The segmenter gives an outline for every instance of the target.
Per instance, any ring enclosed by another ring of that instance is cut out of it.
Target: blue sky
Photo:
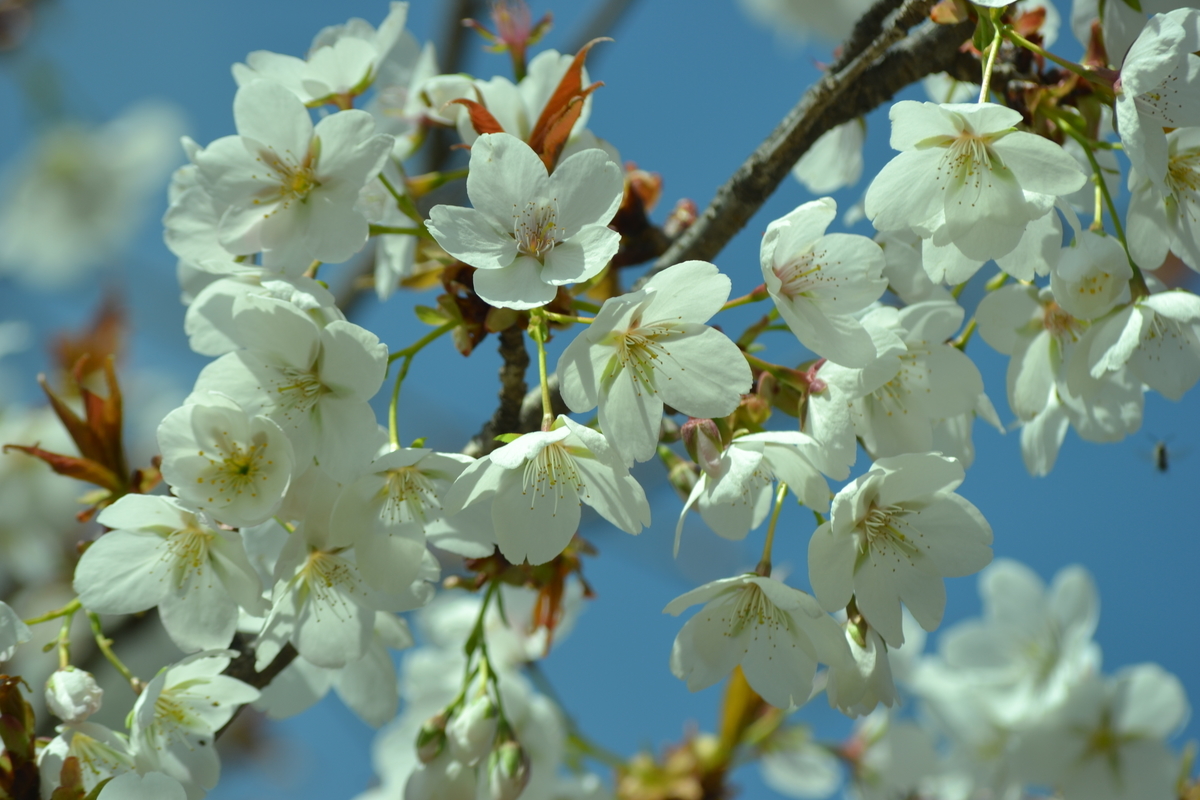
[[[1147,393],[1143,432],[1114,445],[1094,445],[1069,434],[1052,475],[1033,479],[1022,467],[1017,436],[976,425],[977,460],[959,491],[980,508],[995,530],[995,554],[1024,561],[1047,580],[1066,564],[1082,563],[1094,573],[1103,602],[1098,638],[1108,670],[1154,660],[1181,677],[1194,704],[1200,699],[1199,605],[1200,524],[1188,498],[1200,482],[1200,404],[1194,391],[1177,404]],[[814,62],[830,60],[829,46],[789,47],[747,19],[731,0],[701,4],[680,0],[640,0],[591,58],[591,76],[607,84],[596,95],[590,126],[629,159],[665,178],[660,217],[682,196],[702,206],[819,75]],[[146,97],[170,100],[184,109],[192,137],[203,144],[233,132],[231,65],[256,48],[301,55],[317,30],[353,14],[377,23],[386,14],[386,3],[269,2],[112,0],[103,4],[59,0],[48,7],[25,51],[0,62],[0,161],[15,159],[34,131],[20,84],[34,75],[57,74],[68,114],[101,123]],[[638,473],[651,496],[655,524],[636,538],[597,526],[583,532],[602,550],[586,571],[599,596],[544,668],[590,736],[621,754],[679,739],[688,719],[712,729],[720,690],[691,695],[667,670],[667,656],[681,621],[660,614],[665,603],[692,587],[758,561],[761,531],[739,544],[718,539],[697,518],[689,522],[683,555],[675,561],[669,552],[679,502],[652,465]],[[106,283],[117,283],[130,303],[134,328],[132,367],[169,375],[183,395],[205,360],[187,351],[171,256],[162,244],[157,218],[166,194],[127,258],[87,286],[63,293],[34,292],[0,276],[0,320],[23,319],[41,336],[84,323]],[[350,797],[371,780],[367,749],[373,732],[332,699],[275,729],[279,736],[258,765],[232,768],[213,799]],[[406,429],[442,449],[457,450],[492,411],[496,360],[491,342],[466,362],[441,341],[417,359],[405,388]],[[715,262],[733,279],[735,296],[759,284],[758,242],[768,223],[812,197],[790,178]],[[357,320],[394,348],[403,347],[425,331],[407,312],[414,298],[400,294],[384,307],[371,298]],[[977,338],[969,349],[1005,422],[1012,420],[1004,399],[1004,360]],[[775,560],[803,567],[812,518],[797,512],[784,520]],[[946,623],[979,613],[975,580],[949,580]],[[867,177],[890,158],[885,110],[868,118]],[[442,3],[414,0],[408,25],[421,40],[440,34]],[[553,8],[557,24],[543,46],[557,47],[574,38],[584,3]],[[468,70],[482,77],[507,73],[507,58],[481,53],[472,38]],[[7,389],[30,398],[42,351],[34,350],[8,365],[28,383]],[[1167,474],[1156,472],[1149,456],[1156,440],[1165,438],[1178,455]],[[781,363],[800,356],[800,349],[777,334],[766,342]],[[846,725],[818,701],[803,713],[842,732]],[[858,200],[866,182],[834,195],[843,209]],[[1192,721],[1185,737],[1200,738],[1200,723]],[[1078,45],[1064,40],[1060,50],[1074,56]],[[747,317],[721,322],[735,332]]]

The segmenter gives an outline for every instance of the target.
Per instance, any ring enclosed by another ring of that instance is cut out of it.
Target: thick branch
[[[794,164],[824,132],[866,113],[891,99],[900,89],[929,74],[946,69],[955,59],[959,46],[970,37],[974,26],[968,22],[951,25],[927,25],[901,44],[889,49],[906,35],[906,29],[924,18],[935,0],[907,0],[887,18],[882,30],[865,49],[843,66],[837,65],[809,91],[769,136],[719,190],[703,214],[656,263],[639,284],[648,277],[672,265],[689,259],[712,260],[775,190]],[[846,49],[855,41],[853,35]]]
[[[262,690],[297,657],[298,653],[290,643],[286,643],[270,664],[261,672],[255,671],[255,651],[248,641],[239,636],[238,641],[239,654],[228,665],[223,674],[234,678]],[[215,733],[217,738],[224,734],[245,706],[240,706],[227,723]]]
[[[500,445],[494,440],[497,435],[515,432],[526,432],[521,426],[521,409],[526,393],[525,375],[530,363],[530,358],[525,342],[523,329],[514,325],[499,333],[500,344],[499,349],[503,362],[499,372],[501,387],[499,394],[500,402],[493,416],[462,451],[477,458],[486,455]]]

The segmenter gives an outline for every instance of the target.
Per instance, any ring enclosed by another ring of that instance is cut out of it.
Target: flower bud
[[[446,733],[450,744],[452,756],[457,760],[468,765],[473,765],[487,755],[495,738],[498,722],[498,710],[489,695],[485,691],[468,702],[450,721],[446,728]]]
[[[54,672],[47,681],[45,692],[45,700],[52,713],[69,723],[81,723],[100,708],[103,693],[91,673],[69,666]]]
[[[529,781],[530,767],[528,755],[516,740],[508,739],[492,750],[488,760],[488,797],[492,800],[513,800],[520,796]]]
[[[415,746],[418,759],[424,764],[428,764],[437,758],[444,748],[446,740],[447,713],[442,711],[428,719],[421,727],[416,738]]]
[[[710,419],[691,418],[682,426],[681,435],[688,453],[695,462],[711,477],[715,478],[719,477],[721,456],[724,448],[721,439],[721,434],[715,422]]]

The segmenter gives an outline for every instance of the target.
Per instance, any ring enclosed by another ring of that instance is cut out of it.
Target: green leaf
[[[439,327],[453,320],[444,314],[441,310],[425,306],[418,305],[415,308],[416,317],[423,323],[433,327]]]

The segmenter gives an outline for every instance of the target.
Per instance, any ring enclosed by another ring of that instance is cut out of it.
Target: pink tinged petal
[[[818,527],[810,539],[808,557],[810,583],[816,597],[826,611],[833,612],[846,607],[855,591],[854,570],[858,552],[855,539],[852,535],[835,535],[829,522]],[[835,504],[834,513],[838,512]]]
[[[607,382],[598,414],[601,428],[625,463],[645,461],[654,456],[657,451],[663,413],[663,403],[652,386],[644,386],[631,369],[619,369],[611,380]]]
[[[1156,664],[1148,663],[1127,668],[1118,674],[1117,682],[1119,699],[1113,721],[1114,728],[1121,733],[1165,739],[1173,735],[1186,723],[1190,711],[1185,691],[1178,677],[1166,671]]]
[[[315,190],[302,204],[293,206],[289,215],[275,217],[275,223],[264,231],[264,248],[274,248],[283,239],[299,234],[306,250],[313,259],[328,263],[342,263],[361,250],[370,235],[368,221],[349,202]]]
[[[719,271],[716,266],[708,262],[691,260],[674,265],[652,277],[642,289],[648,293],[649,301],[643,308],[642,318],[644,323],[677,320],[684,321],[705,322],[718,312],[728,299],[732,286],[730,279]]]
[[[170,589],[173,561],[166,541],[160,534],[115,530],[101,537],[84,553],[75,569],[74,587],[85,607],[98,613],[111,614],[137,613],[157,605]]]
[[[621,168],[612,162],[603,150],[589,149],[574,154],[563,160],[549,177],[548,197],[557,203],[557,226],[563,229],[563,238],[574,237],[584,226],[595,225],[605,226],[612,220],[621,204],[624,192],[624,179]]]
[[[827,197],[802,204],[781,218],[769,224],[760,248],[760,259],[764,275],[812,250],[823,236],[828,226],[836,217],[837,210],[836,201]]]
[[[910,150],[901,153],[883,168],[868,187],[864,202],[865,213],[876,228],[883,231],[896,231],[924,225],[943,210],[945,192],[939,182],[930,178],[937,172],[943,159],[944,150],[940,147],[923,150]]]
[[[976,573],[992,560],[991,548],[992,530],[976,507],[956,493],[941,496],[928,505],[905,515],[904,520],[909,526],[905,533],[909,539],[925,556],[917,566],[927,574],[945,577],[959,577]]]
[[[234,301],[234,320],[237,330],[238,343],[277,367],[309,369],[318,358],[322,331],[308,315],[291,303],[277,299],[248,294]]]
[[[557,293],[557,288],[543,282],[540,275],[542,266],[536,259],[521,255],[511,265],[499,270],[482,270],[473,275],[475,292],[488,304],[496,307],[523,310],[542,306],[553,300]]]
[[[584,228],[571,238],[558,244],[543,256],[542,280],[555,285],[560,285],[587,280],[600,272],[619,249],[620,234],[603,225],[592,225]]]
[[[184,652],[194,652],[228,647],[236,630],[238,614],[237,606],[211,568],[194,568],[189,564],[184,564],[183,583],[167,594],[158,608],[163,625],[173,642]]]
[[[578,529],[581,516],[580,501],[574,485],[560,477],[552,484],[546,480],[526,486],[521,475],[510,471],[505,477],[500,490],[493,500],[492,513],[496,542],[502,554],[513,564],[521,564],[527,560],[532,565],[546,563],[562,552]]]
[[[584,480],[582,501],[593,508],[608,521],[627,533],[636,534],[650,524],[650,509],[644,491],[638,482],[623,469],[615,474],[611,467],[580,457],[575,464]]]
[[[1066,195],[1078,190],[1087,182],[1087,177],[1077,161],[1059,145],[1036,134],[1017,131],[993,141],[990,146],[1012,173],[1024,191],[1053,195]]]
[[[701,418],[718,418],[729,414],[739,405],[742,394],[750,391],[753,379],[750,369],[738,347],[721,332],[698,323],[682,323],[677,328],[679,333],[670,335],[664,343],[666,353],[655,362],[654,381],[663,402],[690,416]]]
[[[498,230],[489,218],[476,209],[442,205],[431,208],[428,229],[440,246],[455,258],[479,269],[487,270],[500,269],[511,264],[518,254],[518,244],[510,233]]]
[[[324,386],[340,394],[349,395],[367,401],[380,389],[387,369],[388,351],[375,334],[355,324],[339,320],[331,322],[321,330],[321,355],[317,366],[319,378]]]
[[[889,112],[891,124],[890,146],[896,150],[902,151],[914,149],[918,144],[934,137],[954,137],[961,132],[952,113],[932,102],[905,101],[894,103]]]
[[[296,162],[304,160],[314,130],[308,111],[303,104],[291,91],[272,81],[256,81],[238,89],[234,102],[234,117],[239,135],[262,142],[279,154],[290,154]]]
[[[883,507],[910,501],[921,500],[942,490],[953,490],[965,479],[965,472],[960,462],[955,459],[931,453],[912,453],[877,460],[871,469],[884,471],[884,478],[879,485],[877,503]]]
[[[467,192],[473,206],[489,219],[498,230],[511,232],[529,202],[551,199],[549,193],[550,180],[543,163],[526,143],[506,133],[480,135],[472,144],[467,183]]]

